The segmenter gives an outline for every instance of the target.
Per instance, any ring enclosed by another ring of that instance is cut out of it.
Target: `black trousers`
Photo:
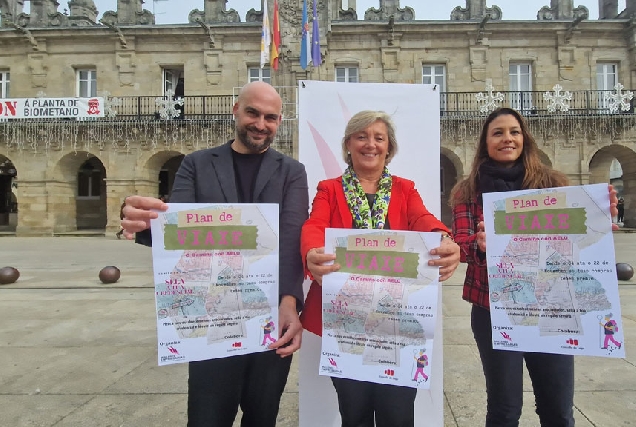
[[[486,427],[517,427],[522,412],[523,396],[523,365],[524,359],[531,380],[535,397],[536,410],[542,427],[574,427],[573,407],[574,385],[574,357],[569,355],[493,350],[492,345],[492,329],[490,312],[486,309],[473,305],[471,316],[471,325],[478,348],[486,381],[487,397],[487,406]]]
[[[337,393],[340,413],[342,420],[342,427],[414,427],[414,405],[417,389],[413,388],[373,383],[348,379],[331,377],[332,381]]]
[[[231,427],[237,415],[239,404],[243,412],[241,427],[275,427],[281,396],[284,390],[293,357],[282,358],[273,351],[265,352],[189,363],[188,398],[188,427]]]

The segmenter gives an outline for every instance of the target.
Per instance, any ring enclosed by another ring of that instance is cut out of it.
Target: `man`
[[[280,215],[279,319],[277,326],[283,336],[269,346],[271,351],[189,363],[188,427],[232,426],[239,404],[243,412],[242,427],[260,427],[275,426],[280,400],[289,372],[292,354],[301,347],[302,327],[298,315],[303,303],[303,269],[299,246],[301,228],[308,215],[308,187],[305,169],[301,163],[270,148],[282,119],[282,100],[273,87],[263,82],[252,82],[243,87],[233,108],[235,120],[235,139],[219,147],[194,152],[185,157],[176,175],[170,199],[173,203],[278,203]],[[158,199],[130,195],[126,200],[122,225],[129,240],[135,232],[148,228],[150,219],[158,216],[149,209],[165,210],[167,206]]]

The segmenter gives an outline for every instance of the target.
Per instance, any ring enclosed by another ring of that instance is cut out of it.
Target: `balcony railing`
[[[495,91],[494,95],[503,94],[503,100],[494,102],[497,106],[514,108],[526,116],[566,115],[583,116],[615,114],[633,114],[635,98],[631,100],[624,99],[630,108],[623,110],[620,105],[612,107],[615,102],[613,98],[617,97],[616,91],[577,91],[569,92],[572,99],[563,101],[568,108],[556,108],[554,112],[550,111],[549,106],[555,102],[544,97],[545,91],[505,91],[501,92]],[[480,107],[484,106],[485,101],[478,101],[476,92],[446,92],[441,94],[440,101],[441,116],[477,116],[487,114],[480,111]],[[554,91],[548,92],[554,97]],[[486,97],[489,93],[483,93]]]
[[[564,103],[568,106],[567,111],[558,107],[554,112],[549,112],[549,107],[553,102],[544,98],[545,91],[494,91],[494,95],[501,94],[504,100],[493,102],[497,107],[510,107],[516,109],[526,116],[548,116],[552,115],[589,116],[615,114],[634,114],[634,105],[636,98],[627,102],[629,107],[625,112],[621,107],[611,108],[615,103],[616,91],[570,91],[572,98]],[[176,120],[232,120],[232,107],[236,98],[232,95],[203,95],[199,96],[184,96],[183,105],[175,107],[180,113]],[[486,103],[477,99],[477,93],[489,94],[485,92],[443,92],[440,97],[440,115],[444,118],[478,117],[487,114],[492,108],[485,112],[479,110]],[[160,109],[156,102],[157,96],[125,96],[117,98],[119,102],[111,107],[116,113],[115,120],[161,120]],[[288,99],[285,103],[285,118],[290,119],[297,117],[296,105]]]
[[[215,119],[228,120],[232,119],[232,109],[235,99],[233,95],[205,95],[203,96],[187,96],[183,98],[183,106],[176,106],[176,108],[181,114],[175,119],[189,119],[193,120],[208,119]],[[122,119],[150,120],[154,119],[161,120],[160,109],[156,101],[159,98],[155,96],[141,96],[137,97],[118,97],[120,104],[111,108],[117,113],[116,117]]]

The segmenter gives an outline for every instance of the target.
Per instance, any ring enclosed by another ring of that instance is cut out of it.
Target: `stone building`
[[[486,113],[498,105],[515,107],[526,115],[545,162],[568,174],[573,184],[609,182],[611,163],[617,159],[621,167],[627,226],[636,226],[636,159],[636,124],[631,96],[636,70],[636,0],[627,0],[626,10],[619,12],[617,0],[599,0],[599,20],[590,20],[586,7],[575,7],[573,0],[554,0],[537,12],[537,20],[504,21],[505,11],[496,6],[486,7],[486,0],[470,0],[450,10],[448,21],[428,20],[397,0],[379,0],[379,8],[358,11],[353,0],[342,10],[342,0],[318,0],[321,64],[300,68],[300,52],[302,0],[280,0],[281,53],[279,70],[260,67],[260,40],[263,12],[252,9],[243,18],[222,0],[201,0],[202,10],[191,11],[188,24],[155,25],[153,13],[143,9],[143,0],[117,0],[117,10],[99,14],[92,0],[71,0],[63,14],[56,0],[31,0],[30,14],[23,13],[23,0],[0,0],[0,98],[105,97],[107,118],[93,120],[3,120],[0,107],[0,226],[22,235],[52,235],[85,229],[117,231],[120,203],[127,194],[166,195],[182,156],[197,149],[220,144],[234,134],[230,110],[237,89],[251,80],[265,80],[278,87],[285,102],[285,119],[276,144],[278,148],[294,156],[297,152],[296,82],[305,79],[352,82],[431,83],[441,86],[441,166],[443,207],[453,184],[469,172],[479,131]],[[274,1],[266,0],[271,23]],[[444,207],[443,220],[449,222],[449,209]]]

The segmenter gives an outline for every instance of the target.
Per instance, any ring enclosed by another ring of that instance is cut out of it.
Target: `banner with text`
[[[49,119],[76,118],[95,118],[104,117],[104,99],[100,97],[94,97],[92,98],[32,98],[0,99],[0,118],[17,119],[40,119],[44,118]]]

